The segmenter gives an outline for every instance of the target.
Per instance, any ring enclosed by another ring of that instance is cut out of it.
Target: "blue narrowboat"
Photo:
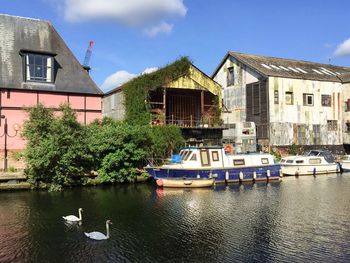
[[[201,147],[187,147],[182,149],[178,155],[173,155],[169,161],[159,166],[148,165],[144,169],[155,179],[175,179],[179,180],[184,179],[214,179],[215,183],[236,182],[255,181],[276,180],[280,180],[280,165],[276,163],[272,155],[265,153],[230,154],[222,146],[203,146]]]

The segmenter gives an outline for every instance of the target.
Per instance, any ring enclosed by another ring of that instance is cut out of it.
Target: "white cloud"
[[[129,71],[121,70],[116,72],[107,77],[101,86],[102,90],[107,91],[118,87],[127,82],[133,78],[142,74],[149,74],[159,69],[156,67],[148,67],[150,68],[146,68],[141,74],[136,74],[128,72]]]
[[[350,56],[350,38],[344,41],[344,42],[337,46],[337,48],[334,53],[334,57]]]
[[[66,20],[73,22],[78,22],[90,20],[114,20],[120,23],[128,25],[151,28],[150,35],[162,32],[170,32],[173,26],[163,21],[167,18],[178,16],[185,16],[187,12],[187,9],[182,0],[64,0],[64,15]],[[157,28],[157,24],[159,29],[152,29],[152,27]],[[162,27],[159,27],[160,22]]]
[[[142,73],[143,74],[148,74],[154,72],[158,70],[158,67],[148,67],[150,68],[146,68]]]
[[[126,82],[130,80],[136,76],[136,74],[133,74],[128,72],[124,70],[122,70],[114,73],[106,78],[101,87],[104,90],[109,90],[120,86]]]
[[[161,24],[154,26],[153,27],[144,29],[144,33],[150,37],[153,37],[159,34],[160,33],[165,33],[169,34],[172,30],[173,26],[172,24],[169,24],[165,22],[162,22]]]

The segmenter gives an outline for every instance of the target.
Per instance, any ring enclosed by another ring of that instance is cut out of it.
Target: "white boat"
[[[345,155],[341,157],[340,163],[342,168],[344,172],[349,172],[350,170],[350,155]]]
[[[275,162],[273,156],[269,154],[250,153],[244,154],[231,154],[225,151],[224,147],[218,146],[203,146],[201,147],[187,147],[182,149],[178,155],[174,155],[170,162],[159,166],[149,165],[144,169],[155,179],[185,179],[185,181],[174,181],[174,183],[187,183],[191,181],[194,184],[201,182],[202,184],[204,179],[214,179],[215,183],[236,182],[253,181],[280,180],[280,165]]]
[[[283,175],[308,175],[323,174],[340,172],[341,168],[340,164],[335,162],[334,156],[328,151],[314,150],[310,150],[312,151],[307,152],[303,155],[290,156],[282,158],[280,162],[281,166],[281,170]]]

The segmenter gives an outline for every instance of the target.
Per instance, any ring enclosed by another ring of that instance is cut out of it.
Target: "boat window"
[[[281,159],[280,163],[284,163],[285,161],[285,159]]]
[[[200,150],[200,154],[201,162],[202,166],[210,166],[210,164],[209,151],[206,149],[202,149]]]
[[[293,163],[293,160],[287,160],[286,163]]]
[[[245,165],[245,160],[243,159],[235,159],[237,160],[233,160],[233,162],[234,166]]]
[[[193,153],[192,158],[191,156],[190,161],[196,161],[197,160],[197,156],[196,153]]]
[[[261,163],[264,164],[268,164],[269,162],[268,158],[261,158]]]
[[[179,154],[182,158],[185,152],[184,150],[181,150]]]
[[[194,151],[188,151],[187,155],[186,153],[185,156],[183,158],[184,161],[186,161],[192,153]]]
[[[219,161],[219,155],[218,151],[212,151],[212,160],[215,161]]]
[[[296,160],[296,163],[299,164],[304,163],[304,160]]]
[[[309,159],[309,163],[312,164],[320,164],[321,163],[321,159],[319,158],[311,158],[313,159]]]

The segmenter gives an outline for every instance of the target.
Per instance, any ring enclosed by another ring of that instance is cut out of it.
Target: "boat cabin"
[[[259,154],[255,153],[243,154],[231,154],[225,151],[224,147],[207,146],[205,147],[190,147],[184,148],[180,151],[178,155],[173,155],[171,161],[171,166],[179,166],[189,168],[211,167],[213,168],[234,167],[257,166],[270,165],[275,163],[272,155],[268,154]]]

